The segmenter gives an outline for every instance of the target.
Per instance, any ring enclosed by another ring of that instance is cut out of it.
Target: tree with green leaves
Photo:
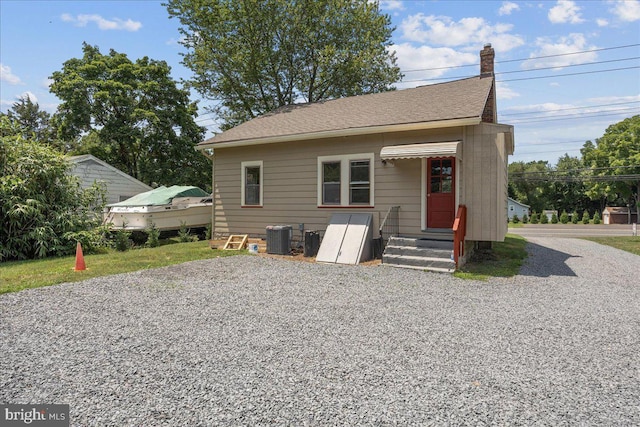
[[[0,216],[3,222],[0,228],[0,261],[40,258],[52,255],[72,254],[76,247],[76,241],[80,241],[88,252],[100,246],[104,241],[104,230],[100,230],[101,214],[104,204],[104,192],[98,186],[85,190],[81,189],[77,178],[69,173],[70,165],[66,158],[52,147],[42,144],[34,139],[25,139],[22,135],[23,129],[4,116],[0,120],[1,137],[0,150]]]
[[[165,4],[170,16],[180,19],[183,44],[187,49],[182,63],[195,73],[189,84],[205,98],[218,101],[214,110],[224,121],[222,127],[226,129],[282,106],[300,102],[311,102],[389,90],[402,76],[397,66],[395,53],[388,50],[393,30],[389,16],[381,13],[377,2],[361,0],[169,0]]]
[[[552,184],[550,192],[553,196],[552,204],[553,208],[560,211],[583,210],[591,207],[591,201],[586,194],[586,185],[583,180],[585,175],[583,162],[580,157],[575,157],[565,154],[559,158],[554,170],[557,178]]]
[[[565,224],[567,224],[569,221],[569,216],[567,212],[568,211],[562,211],[562,212],[559,219],[560,223]]]
[[[24,139],[32,139],[40,143],[47,144],[55,144],[55,132],[50,123],[51,115],[47,112],[40,109],[38,102],[33,102],[29,96],[26,95],[19,98],[6,113],[0,113],[0,116],[6,116],[10,121],[14,122],[16,127]]]
[[[83,58],[73,58],[65,62],[62,70],[53,73],[51,91],[62,100],[54,117],[60,138],[72,142],[70,151],[75,154],[93,154],[117,168],[148,184],[169,185],[193,185],[208,189],[211,185],[211,166],[206,158],[194,150],[195,145],[203,139],[204,129],[195,123],[197,108],[189,99],[189,91],[179,88],[170,75],[170,68],[166,62],[154,60],[144,57],[133,62],[126,55],[112,50],[104,56],[97,47],[83,43]]]
[[[508,190],[509,196],[528,205],[535,211],[540,211],[554,207],[552,195],[551,173],[554,171],[547,161],[540,161],[524,162],[520,161],[509,163],[508,168],[509,179]]]
[[[589,141],[584,145],[582,151],[584,164],[594,168],[592,174],[599,179],[593,182],[588,189],[588,195],[592,198],[640,207],[640,155],[640,115],[636,115],[609,126],[602,137],[596,140],[595,145]],[[615,177],[609,181],[605,177]]]

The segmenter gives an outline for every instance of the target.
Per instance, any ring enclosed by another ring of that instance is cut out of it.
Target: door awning
[[[426,143],[404,145],[388,146],[382,148],[380,154],[381,160],[403,159],[422,158],[445,157],[456,157],[461,159],[462,155],[461,148],[461,141],[452,141],[450,142]]]

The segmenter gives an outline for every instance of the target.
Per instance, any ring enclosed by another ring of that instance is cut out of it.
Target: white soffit
[[[456,157],[461,159],[462,155],[461,150],[461,141],[453,141],[449,142],[426,143],[391,146],[386,146],[381,149],[380,156],[382,160],[403,159],[438,157]]]

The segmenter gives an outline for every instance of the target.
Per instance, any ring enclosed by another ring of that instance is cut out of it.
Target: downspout
[[[212,168],[212,198],[211,221],[211,234],[210,239],[213,240],[216,234],[215,211],[216,205],[215,182],[215,154],[213,149],[207,149],[200,152],[211,160]]]

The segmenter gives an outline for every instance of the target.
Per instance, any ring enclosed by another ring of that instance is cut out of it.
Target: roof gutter
[[[465,118],[428,122],[424,122],[404,124],[364,127],[325,131],[302,134],[297,134],[269,137],[248,139],[217,143],[213,142],[209,143],[200,143],[194,148],[201,150],[258,145],[274,143],[300,141],[361,135],[409,131],[453,127],[476,125],[482,121],[480,117]]]

